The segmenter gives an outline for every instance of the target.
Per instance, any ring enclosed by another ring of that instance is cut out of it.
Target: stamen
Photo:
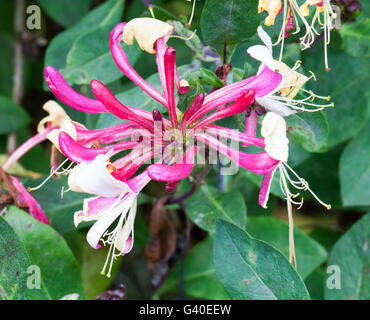
[[[177,38],[182,40],[187,41],[191,40],[195,35],[197,31],[198,30],[194,30],[190,36],[188,37],[184,37],[177,35],[172,35],[168,38]]]
[[[187,24],[187,27],[190,27],[192,22],[195,10],[195,6],[196,0],[193,0],[193,2],[191,16]]]
[[[57,173],[60,168],[70,159],[66,158],[55,170],[51,172],[51,173],[42,183],[35,187],[28,187],[27,190],[30,191],[34,191],[40,189],[53,175]]]

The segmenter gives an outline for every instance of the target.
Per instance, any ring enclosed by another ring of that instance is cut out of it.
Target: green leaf
[[[219,220],[217,223],[214,247],[214,260],[217,276],[233,299],[254,300],[265,300],[288,299],[305,300],[309,299],[309,295],[305,286],[301,278],[281,253],[269,245],[261,241],[253,239],[249,234],[232,224],[225,221]]]
[[[201,67],[200,69],[200,73],[201,83],[207,84],[216,87],[222,87],[224,86],[224,82],[217,77],[214,73],[207,69]]]
[[[305,283],[310,295],[312,300],[324,300],[324,286],[325,272],[325,268],[322,266],[320,266],[305,279]]]
[[[76,1],[60,0],[52,0],[54,1],[46,0],[37,0],[42,9],[46,11],[47,15],[51,17],[55,21],[61,25],[67,28],[73,25],[79,21],[88,11],[90,6],[91,0],[80,0]]]
[[[255,238],[266,242],[277,249],[284,254],[287,259],[289,258],[289,248],[288,225],[284,222],[276,218],[267,216],[265,217],[248,217],[247,222],[246,231]],[[320,264],[324,262],[327,256],[326,250],[317,242],[308,236],[299,229],[295,227],[294,231],[295,247],[297,262],[297,271],[303,279],[313,272]]]
[[[292,139],[303,146],[303,148],[310,152],[322,152],[326,150],[326,141],[328,136],[329,130],[328,123],[325,114],[322,112],[305,112],[289,116],[286,120],[287,122],[287,129]]]
[[[32,192],[32,196],[34,196],[40,204],[43,209],[47,214],[51,222],[51,226],[61,233],[63,233],[71,230],[75,230],[75,227],[73,223],[73,217],[75,211],[81,210],[83,199],[90,196],[83,193],[73,192],[63,192],[63,199],[61,196],[63,185],[65,190],[68,188],[67,179],[65,176],[61,176],[60,179],[50,179],[44,186],[37,190]],[[33,187],[39,185],[47,177],[43,177],[36,180],[27,179],[22,181],[26,188],[29,187]]]
[[[323,202],[331,204],[332,208],[340,208],[342,205],[340,194],[340,187],[338,174],[339,168],[339,158],[343,148],[341,144],[328,152],[320,154],[314,154],[308,159],[296,168],[295,171],[308,182],[311,189]],[[302,193],[306,199],[307,198],[313,199],[309,192]]]
[[[51,65],[57,69],[65,76],[65,80],[71,84],[88,84],[94,78],[102,80],[106,83],[117,79],[122,75],[118,71],[112,72],[114,62],[112,58],[108,59],[109,47],[109,32],[121,19],[124,4],[124,0],[111,0],[104,3],[90,12],[79,22],[71,28],[59,34],[52,40],[46,51],[45,65]]]
[[[188,216],[196,225],[205,230],[211,232],[215,232],[216,220],[221,218],[243,228],[246,222],[246,209],[243,198],[238,190],[231,193],[226,193],[218,191],[217,189],[211,186],[204,184],[197,191],[194,195],[185,201]]]
[[[349,54],[356,57],[370,57],[370,18],[364,17],[353,23],[349,23],[343,24],[342,28],[340,31],[343,41],[342,45],[345,51]]]
[[[334,108],[326,108],[325,113],[328,120],[330,131],[327,143],[328,147],[331,148],[357,134],[366,123],[369,116],[369,109],[368,88],[370,85],[370,66],[369,59],[361,59],[350,56],[344,52],[340,51],[329,51],[328,54],[329,65],[331,69],[329,73],[325,72],[323,52],[322,47],[323,43],[320,41],[316,50],[311,50],[303,51],[303,64],[306,70],[311,70],[316,74],[317,81],[311,81],[306,87],[306,89],[312,89],[315,93],[323,96],[327,95],[331,95],[331,101],[335,104]]]
[[[211,0],[207,0],[204,6],[201,17],[201,30],[204,42],[206,45],[210,45],[217,49],[219,52],[223,52],[225,42],[229,45],[234,46],[240,42],[248,40],[251,36],[255,34],[261,18],[257,13],[257,1],[253,0],[233,0],[227,1]]]
[[[25,299],[25,295],[27,279],[27,275],[26,270],[31,264],[30,260],[23,245],[10,225],[0,216],[0,300],[18,300]]]
[[[114,81],[122,76],[122,72],[117,66],[112,57],[109,47],[109,34],[113,27],[109,25],[86,33],[80,36],[74,43],[67,57],[67,66],[62,71],[63,76],[71,83],[78,84],[90,84],[91,79],[98,79],[104,83],[108,83]],[[130,62],[133,65],[141,53],[140,49],[136,42],[130,46],[123,43],[123,47]]]
[[[184,286],[185,294],[192,297],[200,299],[207,299],[216,300],[231,299],[223,287],[217,277],[213,261],[213,237],[208,237],[208,238],[195,246],[186,257],[184,268],[185,272],[184,277]],[[171,272],[155,295],[158,298],[165,293],[171,292],[178,293],[180,288],[180,279],[181,267],[179,262]]]
[[[344,206],[365,206],[370,205],[370,190],[369,186],[370,182],[370,164],[369,160],[370,154],[370,122],[369,122],[345,148],[341,156],[340,163],[340,169],[339,173],[341,186],[341,195]]]
[[[30,260],[30,265],[37,265],[40,269],[41,281],[39,290],[33,289],[26,290],[26,295],[27,299],[59,299],[68,294],[77,293],[83,298],[83,290],[79,267],[77,262],[71,251],[62,237],[49,226],[43,224],[37,221],[27,213],[15,207],[11,207],[5,218],[16,234],[18,239],[22,244]]]
[[[352,226],[338,241],[334,246],[329,257],[328,266],[334,265],[339,267],[340,273],[339,277],[340,285],[340,289],[329,289],[327,284],[335,284],[334,280],[329,278],[335,275],[329,272],[327,275],[325,290],[325,298],[337,300],[351,300],[355,299],[366,300],[370,300],[370,253],[369,249],[370,237],[370,213],[368,213]]]
[[[29,123],[30,119],[28,115],[20,106],[16,104],[9,98],[0,94],[0,117],[1,119],[0,134],[5,134],[10,133],[19,129],[25,126]]]

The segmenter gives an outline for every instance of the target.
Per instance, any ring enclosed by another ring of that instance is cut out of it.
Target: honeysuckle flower
[[[330,42],[330,32],[334,27],[333,22],[337,17],[337,15],[333,9],[331,5],[331,0],[306,0],[300,7],[301,14],[304,16],[308,16],[310,12],[309,11],[309,6],[315,6],[316,8],[314,16],[311,23],[311,27],[313,31],[317,36],[319,33],[315,28],[316,20],[319,25],[322,30],[323,28],[324,36],[324,51],[325,65],[326,71],[331,71],[328,65],[327,48]],[[322,22],[320,16],[323,12],[324,19]]]
[[[83,210],[75,212],[74,219],[75,226],[84,221],[96,221],[88,232],[86,237],[89,244],[95,249],[100,249],[99,240],[105,245],[109,245],[109,252],[104,266],[102,270],[103,275],[108,268],[107,276],[110,277],[113,260],[119,256],[130,252],[133,246],[134,238],[134,223],[137,207],[137,197],[140,192],[150,180],[149,176],[145,172],[132,179],[124,181],[119,180],[113,177],[111,173],[111,163],[109,160],[111,153],[97,155],[95,159],[89,162],[84,162],[74,167],[69,174],[68,183],[70,190],[77,192],[82,192],[94,195],[95,197],[84,199]],[[116,221],[118,222],[111,232],[107,229]]]
[[[257,60],[261,62],[260,71],[267,67],[274,70],[282,75],[280,83],[272,90],[262,97],[256,97],[255,101],[260,105],[271,111],[283,116],[287,116],[299,111],[306,111],[311,112],[323,110],[324,108],[334,106],[333,103],[321,105],[311,102],[316,98],[327,100],[331,97],[325,97],[314,94],[312,91],[304,89],[303,85],[312,78],[315,79],[313,73],[309,78],[295,71],[301,66],[299,60],[292,69],[282,62],[274,60],[273,56],[271,39],[260,25],[257,30],[258,34],[264,45],[256,45],[248,48],[247,53]],[[293,99],[298,93],[302,93],[304,97],[301,99]]]
[[[259,197],[259,203],[262,207],[266,208],[269,196],[271,184],[276,170],[279,169],[280,177],[280,187],[282,192],[286,198],[287,204],[289,224],[289,258],[290,262],[296,265],[294,245],[293,226],[292,204],[299,205],[298,210],[303,204],[303,197],[299,202],[293,199],[299,197],[300,193],[293,194],[290,190],[289,186],[290,186],[298,190],[309,191],[311,194],[318,202],[329,210],[332,207],[320,200],[310,188],[307,182],[302,178],[287,164],[288,156],[288,144],[289,142],[286,136],[286,124],[284,118],[274,113],[269,112],[265,116],[262,122],[261,133],[264,138],[266,152],[270,155],[270,157],[279,161],[273,166],[272,166],[265,171],[261,186]]]
[[[60,149],[67,158],[78,164],[69,174],[69,187],[71,191],[90,193],[98,197],[85,200],[84,209],[75,215],[75,222],[97,220],[96,224],[89,230],[88,237],[89,244],[96,248],[100,240],[111,245],[111,258],[131,250],[132,243],[127,237],[133,232],[132,225],[126,218],[133,222],[137,192],[131,188],[131,182],[140,177],[147,183],[150,179],[167,182],[166,191],[171,192],[175,190],[178,181],[191,175],[198,152],[203,145],[225,156],[242,168],[264,176],[261,188],[260,204],[266,206],[271,180],[274,172],[281,163],[286,163],[288,156],[288,145],[285,122],[279,115],[266,115],[263,127],[262,137],[255,137],[255,127],[249,134],[215,125],[215,121],[250,110],[253,102],[268,97],[283,88],[284,80],[289,82],[289,90],[284,94],[290,98],[300,84],[290,82],[300,81],[302,77],[275,71],[276,63],[272,58],[272,41],[259,30],[265,41],[267,50],[261,46],[265,54],[258,75],[233,83],[207,95],[199,93],[183,114],[177,107],[175,89],[180,95],[182,86],[174,86],[178,81],[175,59],[176,53],[175,49],[167,46],[168,32],[160,38],[148,36],[155,43],[150,45],[155,52],[162,92],[154,88],[138,75],[129,63],[120,42],[127,24],[122,22],[112,30],[110,45],[113,59],[124,74],[155,100],[160,102],[168,111],[168,120],[156,109],[151,113],[132,106],[128,106],[116,99],[106,86],[97,80],[90,82],[95,99],[85,97],[74,91],[64,80],[57,70],[50,66],[45,67],[45,75],[49,88],[61,101],[74,108],[89,113],[97,113],[110,112],[119,118],[128,121],[123,124],[98,130],[89,130],[75,123],[77,138],[72,137],[66,132],[59,132],[58,141]],[[261,147],[261,152],[251,153],[238,150],[239,144]],[[135,24],[129,37],[141,37],[143,30],[137,30],[141,24]],[[132,178],[139,168],[154,159],[155,163],[148,166],[142,174]],[[113,231],[105,232],[118,216],[119,222]],[[230,147],[219,139],[228,139],[236,143],[237,147]],[[132,150],[120,159],[119,153],[124,150]],[[125,230],[124,236],[118,238],[119,230]],[[119,157],[113,163],[109,159],[114,155]],[[293,112],[287,106],[283,105],[285,111]],[[117,254],[115,243],[120,243]],[[107,194],[112,187],[115,192]],[[108,259],[103,269],[107,267]]]

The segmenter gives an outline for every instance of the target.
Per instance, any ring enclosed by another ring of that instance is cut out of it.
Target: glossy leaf
[[[342,45],[345,51],[349,54],[356,57],[370,57],[370,17],[363,17],[354,23],[349,23],[343,24],[342,28],[340,32],[343,40],[343,44]]]
[[[370,122],[369,122],[345,148],[340,160],[340,169],[339,173],[341,186],[341,195],[344,206],[363,206],[370,205],[370,191],[369,187],[370,181],[370,164],[369,160],[370,154]]]
[[[255,238],[266,242],[277,249],[284,254],[287,259],[289,258],[289,239],[288,235],[289,229],[287,223],[273,217],[248,217],[247,222],[246,231]],[[327,256],[326,250],[317,242],[308,236],[295,226],[294,234],[297,263],[297,270],[301,277],[305,278],[317,268],[320,264],[324,262]]]
[[[55,21],[59,24],[67,28],[75,24],[88,12],[91,0],[80,0],[76,1],[60,0],[37,0],[38,3],[47,14],[49,16]]]
[[[186,256],[184,268],[185,272],[184,279],[184,284],[185,294],[188,296],[200,299],[207,299],[216,300],[231,299],[223,287],[217,277],[213,261],[213,241],[212,237],[208,237],[208,238],[195,246]],[[180,279],[181,267],[179,262],[171,272],[164,283],[156,293],[156,297],[159,297],[168,292],[179,293],[180,285]]]
[[[329,130],[328,123],[325,114],[322,112],[305,112],[289,116],[286,120],[287,122],[287,129],[291,137],[298,143],[302,145],[304,149],[310,152],[321,152],[326,150],[326,141],[328,136]]]
[[[71,251],[63,238],[49,226],[42,224],[23,211],[12,206],[5,218],[16,234],[18,239],[22,244],[30,260],[30,265],[34,265],[39,268],[41,277],[41,286],[40,290],[27,290],[26,295],[27,299],[59,299],[68,294],[77,293],[83,298],[83,290],[79,267],[77,262]]]
[[[262,300],[293,299],[304,300],[309,299],[309,295],[305,286],[302,280],[298,274],[281,253],[266,243],[253,238],[247,233],[234,225],[219,219],[217,223],[214,248],[214,260],[217,276],[233,299],[254,300]]]
[[[246,221],[246,208],[242,197],[238,190],[231,193],[226,193],[218,191],[216,188],[205,184],[200,187],[192,197],[185,201],[188,217],[197,225],[203,229],[210,232],[214,232],[217,219],[223,219],[244,228]]]
[[[30,120],[29,116],[20,106],[16,104],[9,98],[0,94],[0,117],[1,119],[0,134],[4,134],[13,132],[27,125]]]
[[[31,264],[30,260],[23,245],[12,227],[0,216],[0,300],[16,300],[25,299],[25,294],[28,274],[26,273],[27,269]]]
[[[351,300],[355,299],[370,300],[370,276],[369,272],[370,266],[370,251],[369,247],[370,239],[370,213],[368,213],[353,225],[338,241],[334,246],[329,257],[328,266],[335,266],[332,272],[327,272],[325,290],[325,298],[339,300]]]
[[[257,13],[257,2],[253,0],[232,0],[228,1],[206,0],[201,17],[201,30],[204,42],[206,45],[210,45],[222,52],[225,44],[234,45],[246,40],[250,37],[255,34],[261,18]]]
[[[122,75],[118,71],[114,72],[109,72],[113,67],[114,62],[112,58],[108,59],[109,51],[109,33],[116,23],[120,22],[123,10],[124,0],[111,0],[104,3],[90,12],[79,22],[71,28],[57,35],[48,46],[45,59],[45,65],[51,65],[58,70],[65,76],[65,80],[71,84],[89,84],[92,79],[104,80],[107,83],[117,79]],[[95,49],[90,51],[89,45]],[[86,40],[90,40],[89,44]]]
[[[370,78],[369,74],[370,66],[369,59],[362,59],[351,56],[342,51],[333,50],[328,53],[329,64],[331,71],[326,73],[323,60],[321,46],[324,44],[320,41],[318,44],[319,48],[315,47],[315,50],[303,51],[303,64],[306,70],[311,70],[316,74],[317,81],[310,81],[309,86],[315,93],[323,96],[327,95],[331,95],[331,101],[335,104],[334,108],[329,108],[325,109],[325,114],[327,118],[330,130],[327,143],[329,149],[357,134],[366,123],[369,116],[369,102],[367,90],[370,85]]]

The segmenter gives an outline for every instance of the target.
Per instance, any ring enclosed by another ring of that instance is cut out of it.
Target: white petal
[[[260,25],[257,30],[258,35],[265,45],[269,50],[272,56],[272,42],[270,36],[264,30]]]
[[[288,107],[284,104],[281,102],[266,96],[266,97],[259,98],[255,98],[255,101],[260,105],[264,107],[270,111],[284,117],[296,113],[296,111]]]
[[[128,215],[128,217],[115,242],[115,246],[120,252],[125,254],[131,251],[134,241],[134,221],[136,216],[137,206],[137,198],[136,196],[131,206],[130,211]],[[131,238],[133,238],[129,242],[129,246],[127,246],[127,245],[130,235],[132,235]]]
[[[99,241],[105,232],[109,227],[116,219],[120,214],[126,215],[128,211],[131,206],[133,198],[129,196],[124,199],[119,205],[113,207],[112,210],[108,211],[102,215],[94,225],[90,229],[87,234],[86,238],[91,247],[96,249]]]
[[[88,163],[82,163],[73,169],[74,170],[70,173],[69,184],[70,188],[72,187],[77,190],[96,195],[106,197],[111,197],[118,196],[124,192],[132,192],[132,191],[127,184],[114,178],[108,171],[106,166],[107,156],[103,155],[98,155],[94,160]]]
[[[263,45],[256,45],[252,46],[247,49],[247,53],[249,54],[255,59],[262,62],[263,63],[272,70],[275,70],[275,62],[269,49],[269,48]]]

